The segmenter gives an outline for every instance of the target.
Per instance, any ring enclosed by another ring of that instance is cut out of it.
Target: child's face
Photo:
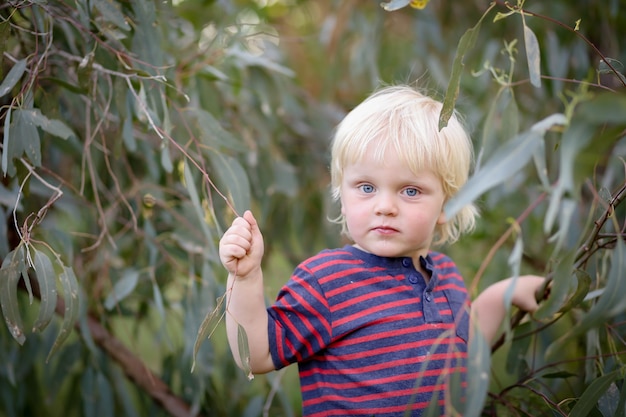
[[[399,157],[394,150],[389,148],[382,163],[373,157],[371,150],[367,151],[363,159],[357,163],[344,168],[341,189],[341,208],[350,235],[357,247],[379,256],[393,257],[406,256],[412,257],[416,265],[420,256],[426,256],[431,243],[436,225],[445,222],[443,207],[445,198],[440,179],[430,170],[423,170],[416,175]]]

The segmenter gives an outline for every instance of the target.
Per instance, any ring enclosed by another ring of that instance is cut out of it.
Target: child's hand
[[[263,239],[257,223],[252,213],[249,210],[244,213],[243,217],[236,218],[220,240],[219,249],[219,254],[221,262],[231,275],[235,275],[239,278],[244,278],[257,269],[260,270],[261,262],[264,251]]]
[[[517,280],[516,279],[515,289],[513,293],[512,304],[522,310],[531,313],[537,310],[538,306],[536,298],[536,293],[545,283],[545,278],[543,277],[532,275],[526,275],[524,276],[519,276]]]

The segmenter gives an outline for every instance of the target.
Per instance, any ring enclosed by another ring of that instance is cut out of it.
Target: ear
[[[340,206],[340,210],[342,216],[345,216],[345,210],[343,201],[343,197],[340,193],[339,195],[338,200]]]
[[[440,225],[445,224],[447,221],[446,214],[445,216],[445,212],[442,208],[442,210],[437,220],[437,224]]]

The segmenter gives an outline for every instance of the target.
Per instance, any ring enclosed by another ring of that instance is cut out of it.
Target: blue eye
[[[364,185],[360,185],[359,187],[361,191],[368,194],[374,192],[374,188],[372,185],[368,184],[362,184]]]
[[[406,195],[410,197],[412,197],[418,195],[418,190],[415,188],[407,188],[405,191]]]

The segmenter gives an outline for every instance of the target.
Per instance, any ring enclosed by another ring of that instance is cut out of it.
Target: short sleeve
[[[330,312],[324,293],[316,277],[305,266],[300,265],[294,272],[287,284],[281,289],[274,304],[268,308],[269,320],[268,327],[270,351],[276,370],[295,362],[301,362],[315,355],[326,347],[331,339],[332,334]]]

